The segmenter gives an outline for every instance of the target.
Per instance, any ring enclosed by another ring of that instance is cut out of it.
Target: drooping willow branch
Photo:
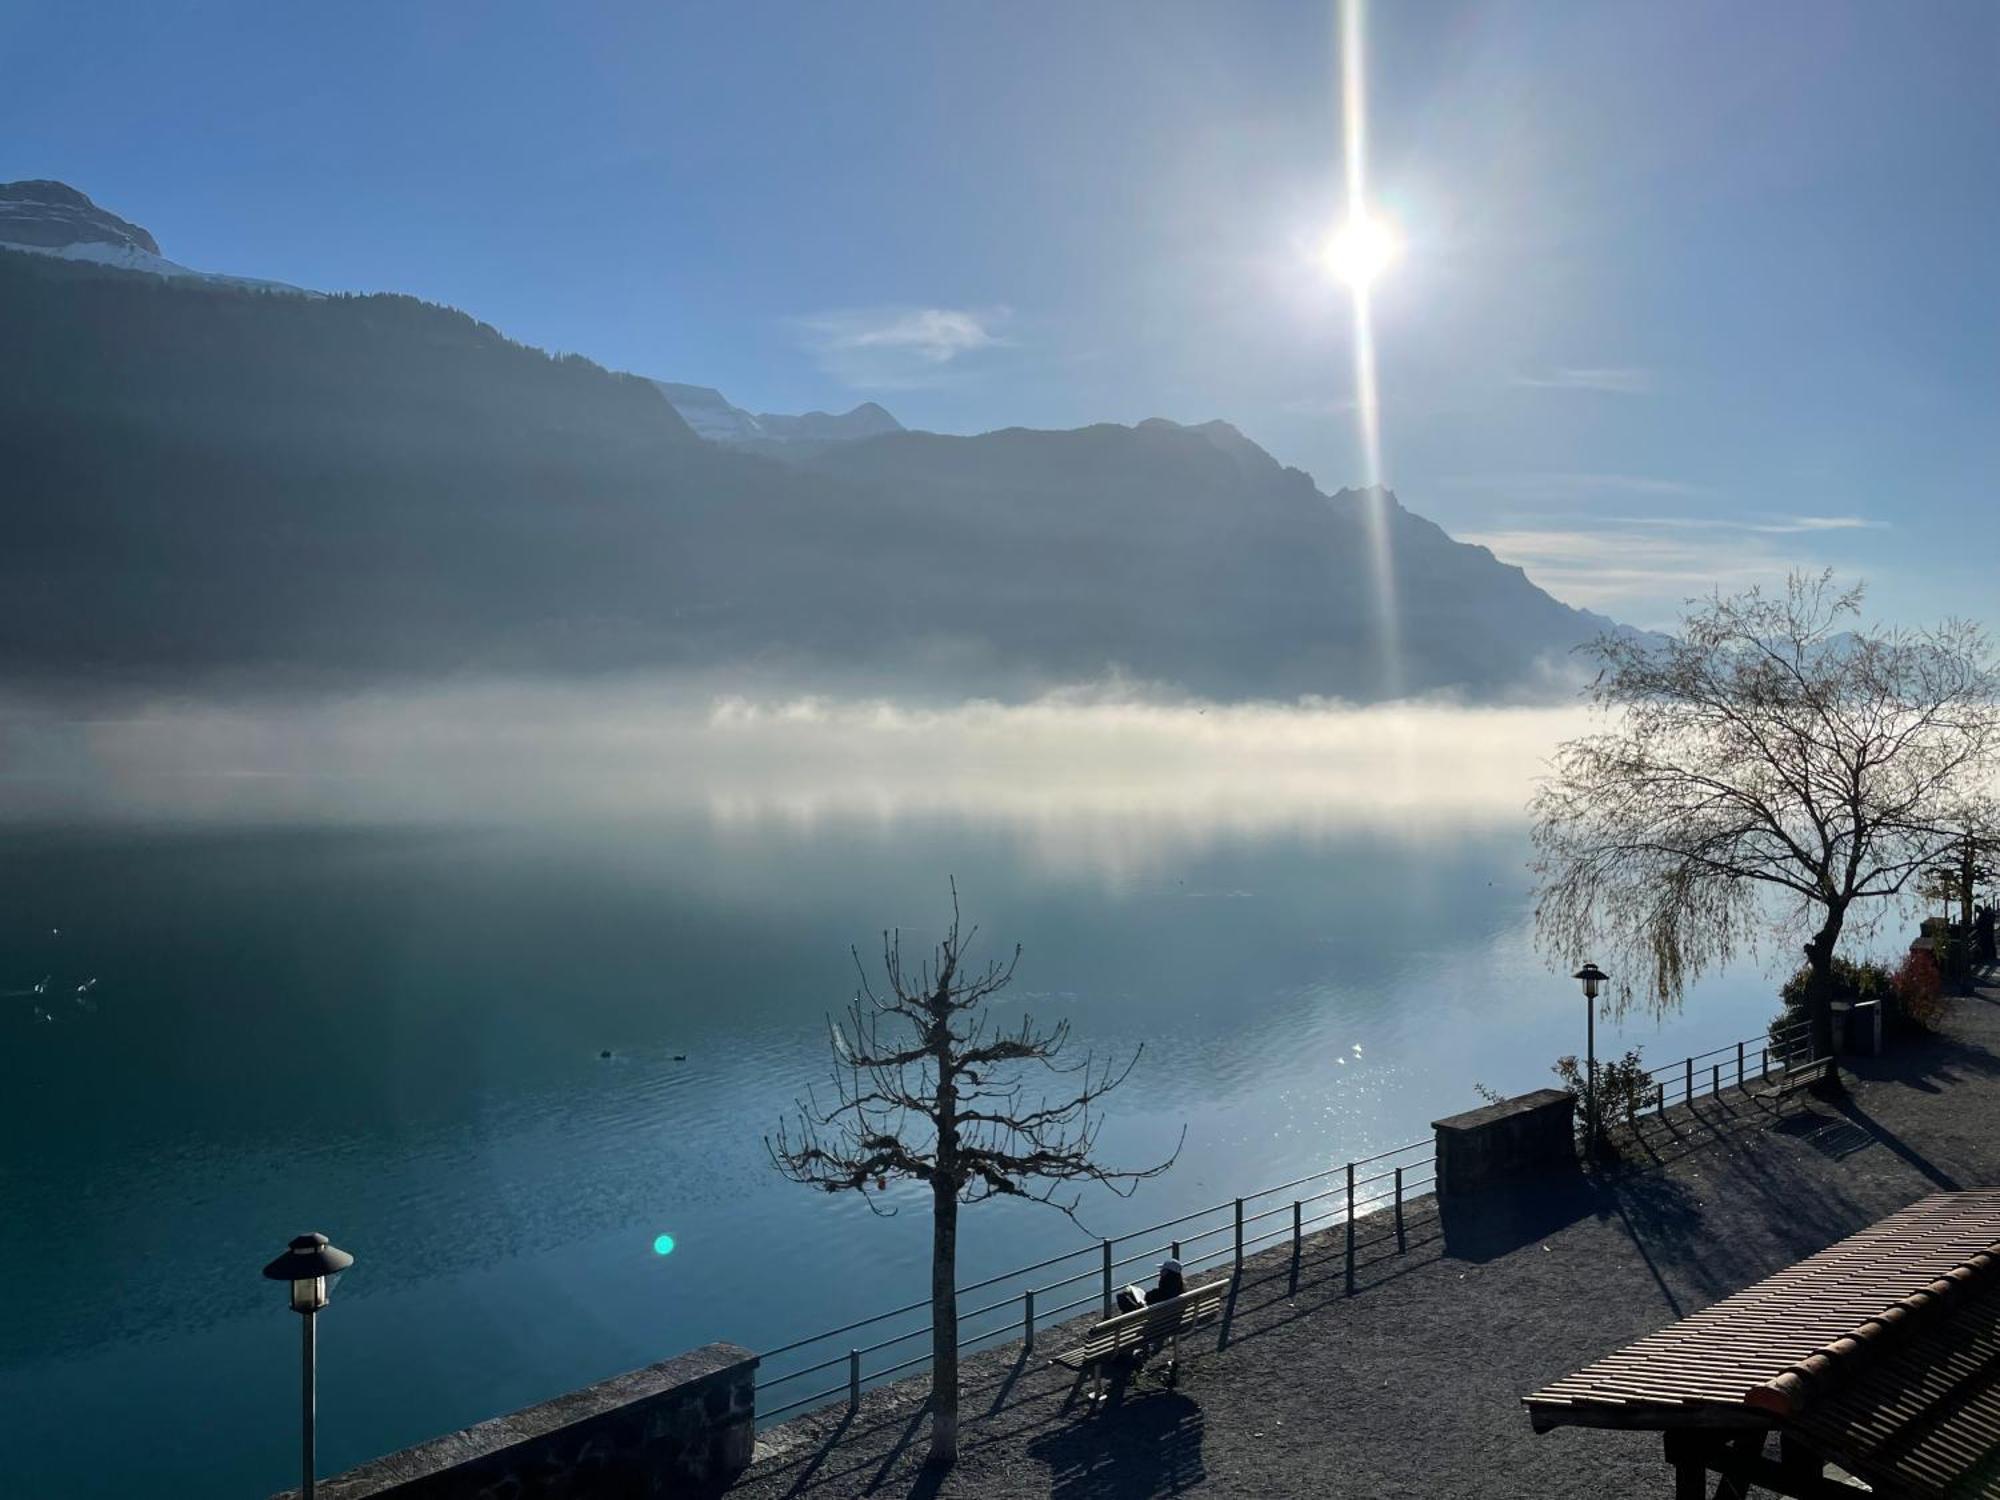
[[[1984,634],[1972,623],[1953,620],[1927,632],[1859,628],[1860,588],[1842,589],[1822,575],[1793,575],[1781,596],[1755,591],[1696,602],[1672,638],[1606,635],[1593,648],[1601,666],[1590,696],[1606,727],[1562,745],[1533,802],[1538,941],[1557,958],[1613,957],[1618,1009],[1639,996],[1657,1009],[1677,1003],[1690,981],[1776,930],[1811,935],[1807,957],[1816,967],[1831,959],[1832,943],[1908,892],[1972,828],[1990,823],[1996,681]]]

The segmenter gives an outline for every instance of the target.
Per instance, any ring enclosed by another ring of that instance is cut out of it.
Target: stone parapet
[[[559,1496],[612,1500],[717,1494],[748,1467],[753,1453],[756,1355],[733,1344],[717,1343],[398,1452],[317,1483],[318,1500],[528,1500]],[[280,1500],[294,1500],[298,1492],[289,1490]]]

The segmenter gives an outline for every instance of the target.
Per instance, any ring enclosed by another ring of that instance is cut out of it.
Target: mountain
[[[164,258],[154,237],[147,231],[97,206],[82,192],[53,180],[29,180],[0,184],[0,247],[169,277],[193,279],[253,289],[314,295],[283,283],[200,272]]]
[[[851,441],[904,430],[895,417],[877,403],[867,401],[840,415],[815,410],[804,414],[752,413],[731,403],[720,391],[708,387],[664,381],[653,382],[697,434],[707,439],[754,451],[794,457],[797,449]]]
[[[275,296],[210,280],[143,274],[75,258],[0,250],[0,468],[8,490],[9,545],[0,551],[0,680],[18,683],[368,683],[396,676],[663,669],[832,689],[1011,696],[1117,673],[1220,698],[1449,690],[1480,696],[1521,691],[1606,622],[1561,605],[1483,549],[1459,543],[1385,494],[1324,493],[1226,424],[1144,423],[958,437],[904,430],[881,409],[756,422],[763,437],[705,441],[725,398],[694,386],[695,424],[658,383],[521,346],[462,313],[398,296]],[[1398,615],[1391,673],[1377,600],[1373,516],[1387,537]]]

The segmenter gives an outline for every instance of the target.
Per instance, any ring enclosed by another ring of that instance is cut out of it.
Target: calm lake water
[[[1531,948],[1524,826],[1511,815],[1421,824],[1390,815],[1212,816],[1098,805],[1089,818],[970,816],[947,805],[749,810],[735,797],[632,817],[409,825],[313,820],[272,827],[15,826],[0,880],[0,1489],[12,1496],[261,1495],[295,1482],[297,1326],[258,1268],[297,1231],[319,1227],[359,1258],[321,1322],[321,1459],[326,1472],[717,1338],[765,1348],[925,1293],[923,1199],[892,1220],[778,1179],[760,1142],[797,1092],[826,1074],[825,1014],[853,992],[852,943],[868,958],[888,923],[927,944],[945,913],[947,873],[992,944],[1025,948],[1008,1007],[1071,1020],[1080,1046],[1146,1050],[1102,1137],[1108,1159],[1143,1164],[1188,1132],[1180,1163],[1128,1202],[1091,1205],[1090,1227],[1111,1234],[1424,1135],[1432,1118],[1476,1105],[1475,1080],[1510,1092],[1547,1084],[1552,1056],[1581,1047],[1581,999]],[[1601,1052],[1636,1040],[1658,1062],[1759,1031],[1773,1009],[1770,979],[1748,969],[1705,986],[1679,1017],[1606,1028]],[[1085,1242],[1052,1210],[989,1204],[969,1211],[961,1236],[966,1280]]]

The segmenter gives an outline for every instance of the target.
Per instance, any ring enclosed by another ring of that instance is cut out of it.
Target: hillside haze
[[[1009,695],[1115,675],[1222,699],[1449,691],[1485,696],[1529,692],[1607,622],[1558,603],[1512,569],[1384,497],[1398,615],[1394,663],[1386,663],[1365,494],[1322,491],[1223,422],[999,431],[967,438],[909,431],[873,402],[843,414],[752,414],[710,388],[646,380],[523,347],[464,314],[399,296],[317,296],[204,276],[162,260],[150,236],[59,183],[0,187],[0,358],[0,464],[9,478],[13,543],[0,558],[0,669],[13,682],[340,682],[435,674],[682,670],[875,691]]]

